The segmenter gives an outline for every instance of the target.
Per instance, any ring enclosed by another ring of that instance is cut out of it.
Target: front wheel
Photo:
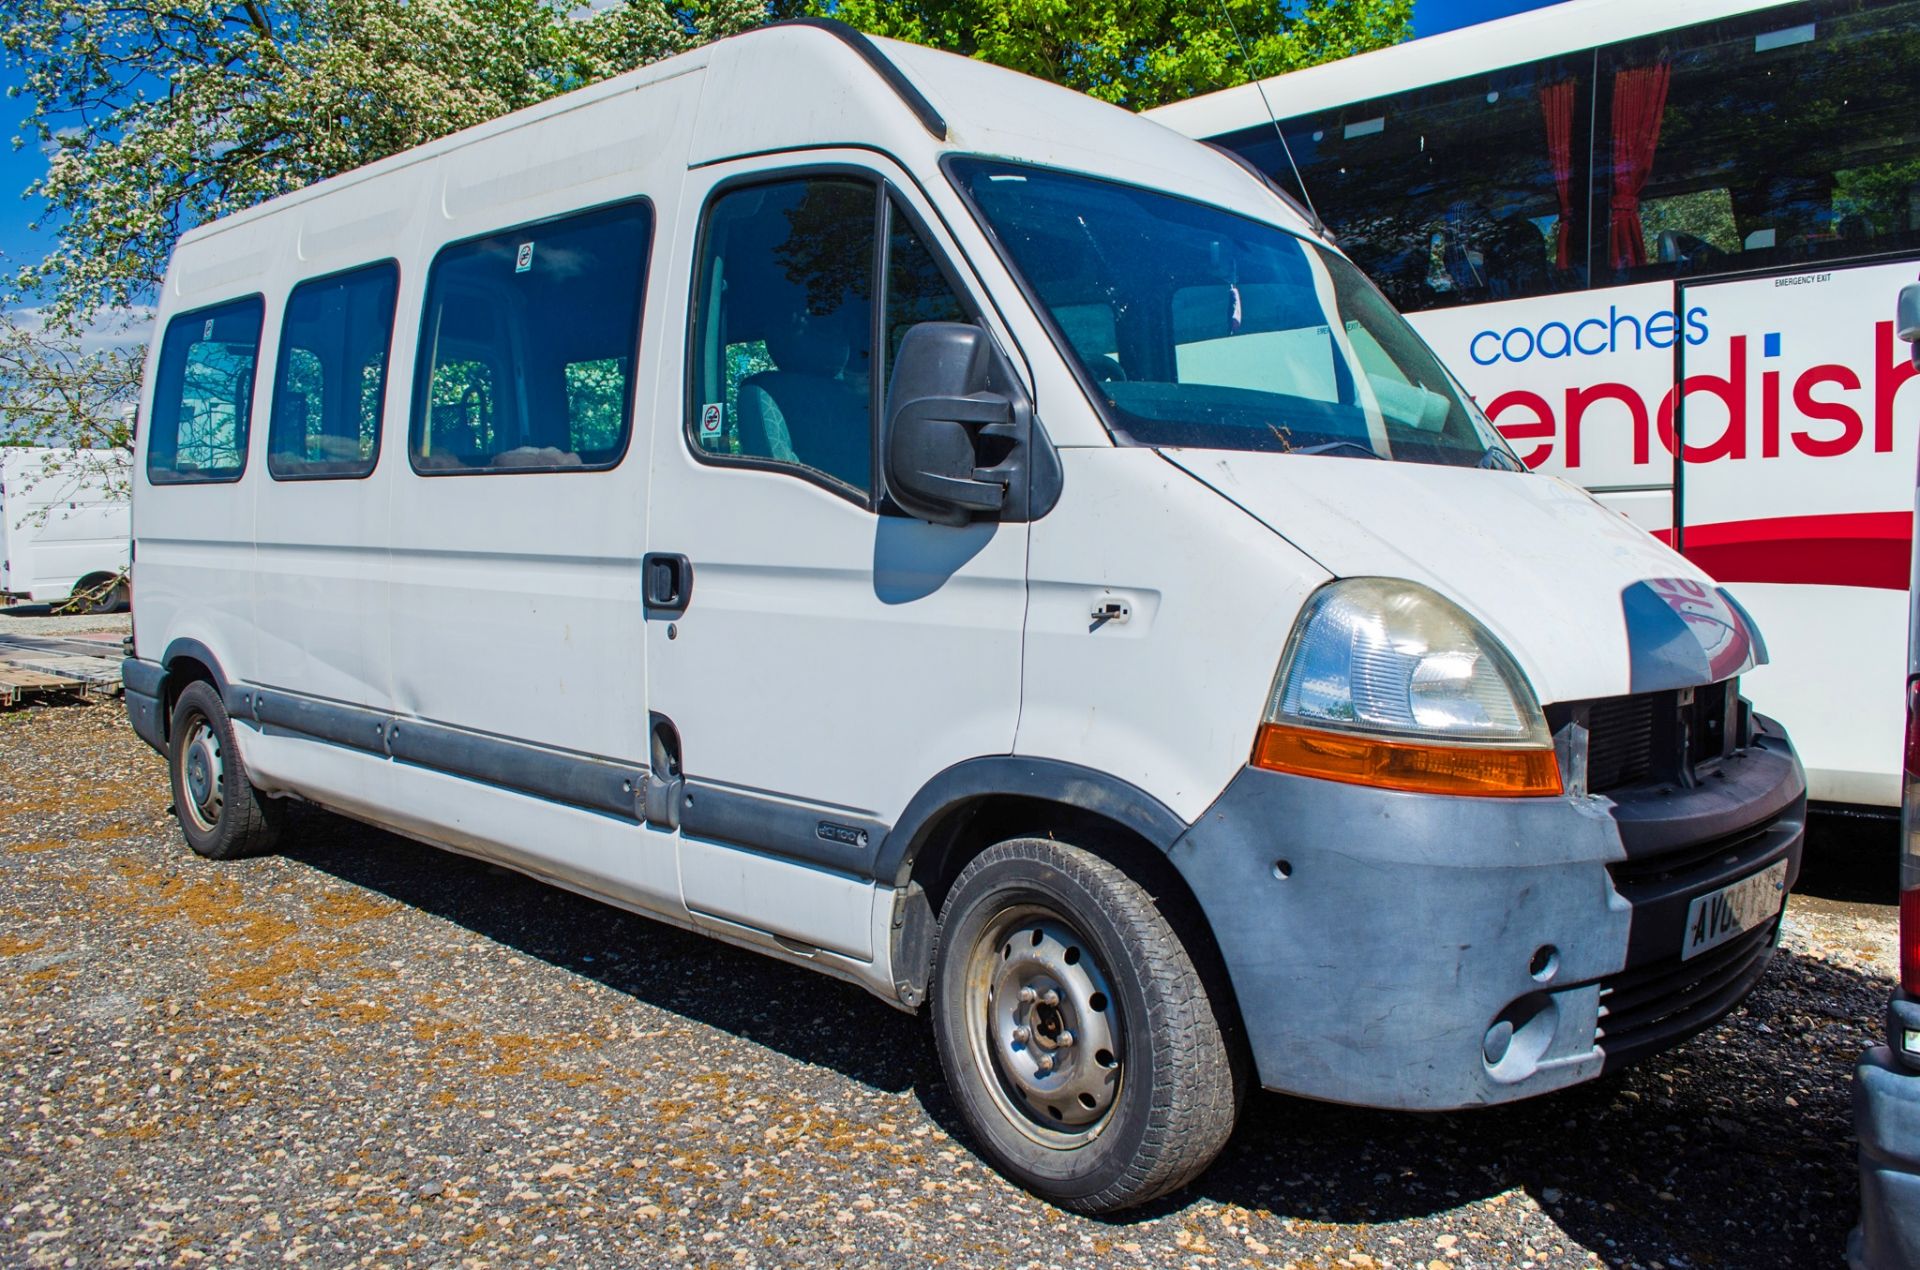
[[[168,756],[174,808],[185,838],[196,854],[221,861],[268,852],[276,844],[285,816],[284,804],[257,791],[247,777],[234,740],[233,727],[217,691],[205,681],[195,681],[182,688],[171,717]]]
[[[944,905],[938,937],[934,1026],[941,1062],[969,1127],[993,1163],[1028,1189],[1066,1207],[1095,1213],[1142,1203],[1184,1185],[1211,1164],[1232,1133],[1237,1107],[1233,1059],[1217,1011],[1188,952],[1147,891],[1114,864],[1080,848],[1046,839],[1016,839],[991,847],[962,870]]]

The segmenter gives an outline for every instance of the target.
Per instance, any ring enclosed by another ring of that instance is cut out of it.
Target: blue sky
[[[11,273],[18,265],[38,260],[47,250],[48,236],[27,228],[40,212],[37,204],[20,197],[23,190],[45,170],[45,160],[36,144],[30,143],[16,151],[10,143],[28,109],[25,101],[0,96],[0,274]],[[1429,35],[1544,5],[1550,0],[1415,0],[1414,19],[1416,35]],[[0,91],[19,85],[22,77],[15,65],[0,65]]]

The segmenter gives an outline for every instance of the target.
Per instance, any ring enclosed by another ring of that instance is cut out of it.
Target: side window
[[[244,472],[264,302],[258,295],[174,317],[167,326],[157,370],[149,433],[148,478],[154,484],[200,483],[238,480]]]
[[[529,225],[448,246],[437,255],[429,272],[409,431],[409,457],[415,470],[427,475],[606,469],[620,461],[631,430],[634,372],[652,223],[650,206],[637,201]]]
[[[377,460],[398,279],[398,267],[390,262],[301,283],[293,289],[285,308],[269,425],[268,468],[274,479],[354,478],[369,475]]]
[[[885,357],[882,383],[909,328],[923,322],[969,322],[969,314],[914,225],[896,204],[890,205],[885,318]]]
[[[1910,84],[1920,65],[1920,1],[1866,5],[1831,1],[1745,15],[1607,48],[1599,57],[1601,114],[1595,142],[1596,265],[1605,264],[1604,280],[1627,281],[1724,270],[1790,266],[1800,262],[1912,248],[1920,242],[1920,138],[1911,127]]]
[[[1405,312],[1574,290],[1586,285],[1591,55],[1576,53],[1287,120],[1281,125],[1312,200],[1347,252]],[[1247,157],[1284,188],[1297,193],[1301,187],[1271,124],[1216,139]]]
[[[877,187],[867,180],[837,176],[790,180],[740,188],[723,193],[708,206],[695,313],[692,419],[695,443],[703,455],[789,465],[809,470],[866,496],[871,487],[873,339],[872,285],[875,267]]]

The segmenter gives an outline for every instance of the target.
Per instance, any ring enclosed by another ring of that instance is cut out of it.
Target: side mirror
[[[977,517],[1028,520],[1030,487],[1036,447],[1031,410],[1002,353],[985,330],[967,323],[927,322],[909,329],[898,351],[888,387],[882,459],[887,491],[905,512],[931,523],[960,526]],[[1057,492],[1057,464],[1047,448],[1044,460]]]
[[[1902,287],[1898,298],[1895,328],[1898,337],[1912,346],[1911,350],[1915,366],[1920,368],[1920,283],[1909,283]]]

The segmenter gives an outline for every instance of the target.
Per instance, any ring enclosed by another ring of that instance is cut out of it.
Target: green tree
[[[29,477],[29,488],[58,474],[76,474],[101,481],[111,498],[125,498],[130,494],[133,406],[139,388],[141,361],[137,350],[123,346],[90,347],[74,333],[42,327],[33,312],[0,313],[0,446],[41,446],[74,447],[76,454],[47,456],[39,477]],[[84,605],[104,598],[111,584],[80,598]],[[51,509],[45,506],[31,514],[31,523],[44,524]]]
[[[73,333],[45,328],[30,314],[0,312],[0,445],[48,445],[131,451],[131,408],[138,391],[141,367],[138,351],[127,347],[89,348]]]
[[[1412,0],[811,0],[814,12],[840,18],[867,31],[965,54],[1075,88],[1101,99],[1139,110],[1396,43],[1410,33]]]
[[[22,270],[14,282],[21,290],[43,297],[50,321],[77,325],[102,306],[137,304],[157,286],[174,242],[187,228],[764,20],[766,0],[623,0],[578,18],[546,0],[12,0],[0,47],[26,72],[22,95],[32,108],[21,139],[51,148],[50,170],[27,193],[43,199],[56,244],[45,259]]]
[[[50,148],[50,171],[27,192],[42,199],[55,247],[13,279],[16,289],[41,298],[47,321],[76,329],[103,307],[137,304],[153,294],[176,238],[191,227],[596,80],[783,15],[811,10],[830,13],[868,29],[991,60],[1128,106],[1143,107],[1391,43],[1407,33],[1411,0],[991,0],[618,0],[591,13],[548,0],[12,0],[0,47],[25,73],[19,95],[31,109],[19,141]]]

